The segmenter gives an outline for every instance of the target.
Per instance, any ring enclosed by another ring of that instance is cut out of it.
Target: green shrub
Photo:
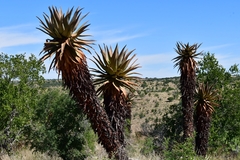
[[[174,142],[170,142],[169,139],[165,139],[164,144],[164,146],[169,146],[170,144],[171,143],[171,149],[164,149],[163,152],[164,158],[168,160],[177,160],[181,159],[186,160],[194,160],[196,156],[194,149],[194,143],[193,145],[194,139],[189,138],[187,141],[183,142],[179,142],[181,143],[174,141]]]
[[[167,90],[167,88],[163,87],[161,90],[161,92],[166,92]]]
[[[130,119],[126,119],[125,126],[124,125],[124,130],[125,136],[129,138],[132,131],[131,130],[131,120]]]
[[[45,68],[43,64],[32,54],[27,56],[24,54],[9,55],[9,54],[0,53],[0,150],[1,154],[7,152],[9,155],[15,147],[16,143],[22,143],[24,136],[24,128],[29,125],[29,121],[30,122],[33,115],[35,106],[38,99],[38,93],[42,90],[42,86],[44,81],[42,74],[45,73]]]
[[[168,91],[174,90],[174,88],[170,87],[168,87],[167,90]]]
[[[141,85],[142,88],[146,88],[147,86],[147,85],[146,81],[143,81],[143,83]]]
[[[172,102],[174,99],[174,97],[169,97],[166,99],[170,102]]]
[[[202,61],[198,62],[199,66],[198,73],[197,71],[198,77],[198,81],[204,82],[214,86],[214,88],[218,90],[221,97],[218,102],[219,106],[215,108],[215,111],[212,116],[212,120],[211,124],[209,142],[209,151],[218,154],[224,152],[234,152],[240,145],[240,102],[238,95],[240,95],[240,82],[238,78],[239,76],[239,72],[238,65],[232,65],[228,71],[220,65],[214,55],[215,54],[206,53],[203,58]]]
[[[170,149],[174,146],[172,144],[177,142],[181,143],[183,138],[182,136],[183,131],[182,124],[183,120],[181,108],[181,104],[176,104],[172,105],[164,111],[164,114],[156,121],[155,119],[155,123],[153,125],[153,129],[151,133],[149,134],[154,137],[155,137],[154,141],[158,142],[155,144],[158,149],[159,147],[159,151],[166,149]],[[165,139],[169,139],[169,142],[168,146],[164,146],[163,141],[164,143]]]
[[[159,107],[159,102],[156,102],[154,107]]]
[[[155,140],[151,137],[147,137],[144,142],[143,145],[143,147],[140,152],[144,155],[149,155],[153,153],[155,148],[155,146],[153,140]]]
[[[59,89],[54,89],[52,90],[47,90],[39,99],[38,106],[35,111],[34,123],[31,127],[29,132],[28,139],[32,149],[36,151],[48,153],[49,155],[53,155],[57,154],[64,160],[78,160],[85,159],[94,149],[94,143],[96,142],[97,138],[94,133],[90,126],[90,123],[88,122],[80,109],[67,93]]]
[[[142,111],[139,115],[139,117],[141,120],[144,116],[145,118],[145,115]]]

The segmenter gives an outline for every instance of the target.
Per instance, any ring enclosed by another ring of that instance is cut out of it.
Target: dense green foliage
[[[28,57],[24,54],[14,55],[10,55],[2,53],[0,55],[0,122],[0,148],[6,150],[9,154],[15,142],[19,141],[21,139],[24,128],[30,123],[33,115],[33,111],[36,105],[38,92],[41,88],[44,81],[42,74],[46,71],[42,63],[36,59],[35,55],[31,55]]]
[[[212,85],[217,89],[221,89],[225,86],[230,82],[231,76],[230,72],[226,72],[228,71],[221,65],[218,62],[214,55],[208,52],[209,53],[205,53],[201,61],[198,61],[197,78],[197,80],[204,83],[209,83],[207,84]],[[233,70],[233,71],[234,72],[236,69]]]
[[[203,60],[199,62],[198,80],[205,83],[207,82],[212,85],[218,90],[221,97],[217,102],[220,106],[216,108],[212,118],[212,122],[210,134],[210,139],[209,146],[212,152],[216,151],[217,149],[220,151],[233,152],[237,151],[240,145],[240,100],[237,95],[240,95],[240,90],[239,71],[237,64],[232,65],[228,71],[223,66],[219,65],[217,60],[213,54],[207,53],[204,56]]]
[[[45,81],[42,75],[45,71],[45,68],[42,62],[38,60],[34,55],[27,56],[24,54],[10,55],[1,53],[0,56],[0,135],[0,144],[1,154],[7,153],[11,154],[14,149],[26,145],[26,141],[36,151],[44,152],[50,155],[56,155],[61,157],[64,159],[85,159],[91,151],[93,151],[95,147],[96,137],[89,124],[82,112],[68,94],[68,91],[59,86],[60,82],[55,80],[48,83],[44,83]],[[59,87],[49,87],[55,85]]]
[[[96,142],[96,138],[94,133],[90,126],[89,122],[86,119],[81,110],[65,91],[60,88],[46,90],[41,96],[38,103],[37,107],[35,110],[35,115],[33,119],[35,123],[31,127],[31,133],[28,138],[30,142],[31,146],[34,150],[44,152],[50,155],[58,155],[65,160],[85,159],[94,149],[94,142]]]

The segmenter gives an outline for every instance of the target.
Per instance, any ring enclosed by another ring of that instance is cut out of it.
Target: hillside
[[[151,125],[156,123],[160,120],[163,113],[165,109],[169,108],[171,105],[179,103],[180,98],[179,83],[179,77],[173,77],[171,78],[148,78],[142,79],[136,82],[138,85],[135,91],[132,96],[132,111],[131,128],[131,132],[130,136],[127,141],[130,145],[130,148],[134,149],[133,153],[139,153],[142,147],[140,143],[144,143],[144,139],[147,137],[149,130],[150,132]],[[46,80],[45,87],[61,87],[61,80],[53,79],[51,80]],[[99,154],[105,157],[106,155],[105,151],[101,146],[97,145],[97,154],[99,159]],[[94,159],[93,157],[90,159]]]
[[[131,124],[132,133],[133,135],[137,133],[142,132],[142,127],[141,127],[144,122],[146,122],[150,124],[157,120],[161,115],[164,111],[164,109],[168,108],[171,105],[175,104],[179,102],[180,95],[179,86],[179,77],[173,77],[169,78],[148,78],[142,79],[136,83],[139,85],[137,86],[133,96],[132,107],[132,119]],[[53,79],[49,80],[46,80],[45,87],[61,87],[61,80]]]
[[[174,78],[152,79],[144,79],[139,82],[139,87],[136,88],[135,96],[133,101],[132,116],[132,129],[133,133],[142,132],[142,128],[141,125],[145,122],[149,123],[150,124],[157,121],[157,120],[161,115],[164,111],[167,108],[174,104],[179,102],[180,94],[178,87],[179,89],[179,78],[175,77]]]

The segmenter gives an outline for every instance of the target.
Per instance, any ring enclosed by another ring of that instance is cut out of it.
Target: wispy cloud
[[[177,69],[173,69],[173,67],[172,66],[168,66],[162,67],[157,66],[154,68],[150,69],[146,68],[142,68],[138,70],[139,74],[140,72],[142,76],[140,77],[144,78],[147,77],[152,78],[156,77],[159,78],[174,77],[179,76],[179,73],[177,73]]]
[[[95,31],[88,32],[91,34],[89,35],[94,35],[94,38],[96,38],[97,43],[101,44],[103,43],[109,45],[118,43],[134,39],[142,37],[148,36],[148,33],[144,32],[138,33],[137,34],[133,27],[127,27],[129,28],[113,29],[98,29],[100,28],[93,30]]]
[[[236,44],[223,44],[219,45],[216,45],[212,46],[204,47],[201,49],[207,52],[210,51],[210,52],[216,50],[228,47],[235,45]]]
[[[167,53],[151,54],[146,55],[146,54],[137,56],[138,60],[137,63],[139,63],[141,67],[139,70],[139,71],[142,75],[142,77],[156,77],[160,78],[167,77],[173,77],[178,75],[177,73],[177,69],[174,69],[174,62],[171,60],[176,56],[174,52],[165,52]]]
[[[224,44],[212,46],[202,48],[207,52],[214,53],[215,58],[216,58],[220,65],[227,69],[231,66],[240,62],[240,57],[235,55],[239,53],[233,53],[235,52],[231,49],[235,47],[232,47],[240,44],[231,43],[227,44]],[[238,50],[234,50],[237,52],[238,52]]]
[[[101,39],[100,38],[99,43],[102,43],[109,44],[109,45],[118,43],[130,40],[141,37],[145,36],[146,35],[138,34],[134,34],[136,35],[132,35],[114,36],[110,37]]]
[[[44,38],[41,34],[38,33],[34,26],[30,25],[26,24],[28,25],[23,25],[4,27],[0,28],[0,48],[15,46],[30,44],[42,43],[42,42]]]
[[[240,62],[240,57],[235,56],[237,55],[231,54],[215,54],[215,56],[221,66],[222,65],[224,68],[229,69],[232,65],[236,64],[239,64]]]
[[[142,65],[146,65],[161,64],[165,64],[170,63],[168,64],[173,64],[172,59],[175,57],[173,56],[177,56],[175,54],[170,52],[169,53],[165,52],[167,53],[154,54],[150,54],[140,55],[137,56],[138,60],[138,64],[139,63]]]
[[[86,32],[89,32],[90,35],[93,35],[97,37],[108,36],[112,36],[118,34],[120,34],[124,32],[124,30],[120,29],[114,29],[104,30],[97,28],[97,29],[89,31]]]

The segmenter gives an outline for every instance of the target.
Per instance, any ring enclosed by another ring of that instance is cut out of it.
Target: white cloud
[[[97,29],[92,31],[88,31],[87,30],[88,34],[93,35],[97,37],[100,36],[100,37],[105,36],[112,36],[118,34],[125,32],[124,31],[120,29],[113,29],[105,30]]]
[[[215,54],[215,57],[218,61],[220,65],[221,65],[228,70],[231,66],[235,64],[239,64],[240,62],[240,57],[235,56],[237,55],[231,54]]]
[[[138,72],[141,73],[141,77],[143,78],[147,77],[152,78],[157,77],[155,78],[159,78],[174,77],[179,76],[179,73],[177,73],[177,69],[174,69],[172,65],[157,65],[154,67],[148,68],[144,68],[144,65],[142,68],[138,69]]]
[[[126,27],[122,29],[104,29],[98,28],[92,31],[89,31],[88,35],[94,35],[94,39],[96,40],[96,43],[101,44],[105,43],[103,44],[109,45],[118,43],[134,39],[141,37],[147,36],[148,34],[143,32],[139,33],[135,33],[136,28],[134,27],[130,27],[126,28]]]
[[[137,55],[138,60],[137,62],[141,64],[139,65],[146,65],[161,64],[173,64],[172,58],[173,59],[176,55],[174,53],[170,53],[171,52],[167,53],[154,54],[144,55]]]
[[[229,47],[235,45],[233,44],[220,44],[222,45],[218,45],[201,48],[206,52],[212,52],[212,51],[224,48]]]
[[[232,48],[235,48],[232,46],[237,46],[240,44],[223,44],[214,46],[206,47],[203,49],[207,52],[213,53],[215,57],[219,63],[220,66],[221,64],[224,68],[229,69],[229,67],[240,62],[240,59],[238,55],[239,49],[233,51]],[[235,52],[237,53],[234,53]]]
[[[15,46],[30,44],[42,43],[44,40],[44,36],[38,32],[37,31],[35,27],[31,25],[17,25],[19,26],[14,26],[4,27],[0,28],[0,48]]]
[[[141,37],[145,36],[141,34],[137,34],[135,35],[120,36],[114,36],[106,38],[101,39],[100,38],[99,43],[104,43],[109,45],[114,44],[125,41]]]
[[[175,54],[177,53],[171,52],[167,52],[165,53],[155,54],[141,55],[137,55],[138,60],[137,61],[141,67],[142,68],[138,69],[138,72],[141,73],[143,78],[146,77],[151,77],[151,78],[155,77],[159,78],[170,77],[174,77],[180,75],[177,73],[177,69],[174,69],[174,62],[171,60],[176,56]]]

